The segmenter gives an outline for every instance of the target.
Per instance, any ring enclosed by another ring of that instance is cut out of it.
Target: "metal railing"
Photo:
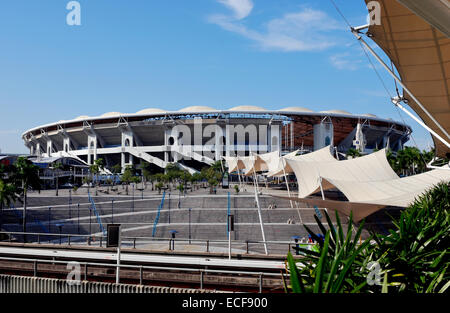
[[[20,236],[26,235],[28,239],[28,243],[34,243],[41,244],[46,242],[52,244],[66,245],[70,246],[84,241],[88,246],[97,246],[102,247],[106,246],[106,241],[107,237],[102,235],[77,234],[49,233],[16,232],[2,231],[0,234],[7,235],[8,238],[3,240],[3,242],[20,242]],[[126,236],[122,236],[121,247],[131,247],[135,249],[141,244],[149,245],[152,244],[162,244],[167,245],[168,249],[173,251],[178,245],[183,244],[196,245],[203,249],[199,252],[211,253],[212,247],[216,247],[221,248],[228,247],[228,240],[191,239],[187,238],[165,238]],[[235,254],[245,254],[258,253],[258,247],[263,252],[263,245],[266,244],[270,247],[276,246],[280,251],[293,251],[292,247],[300,246],[311,250],[315,243],[306,243],[291,241],[261,241],[245,240],[247,241],[232,240],[232,247]],[[182,249],[177,250],[182,252]]]
[[[85,262],[76,262],[80,267],[84,269],[83,281],[88,281],[89,275],[89,268],[107,267],[121,270],[123,269],[136,270],[136,280],[139,280],[139,285],[143,285],[145,270],[149,271],[154,270],[158,271],[181,272],[195,274],[199,274],[199,288],[204,290],[205,280],[205,274],[225,274],[241,276],[243,275],[255,277],[260,294],[263,289],[263,278],[279,278],[284,281],[288,280],[290,276],[286,271],[284,272],[280,270],[280,273],[266,272],[255,272],[235,270],[229,270],[223,269],[217,270],[205,268],[174,267],[162,266],[155,266],[120,264]],[[39,270],[38,265],[41,264],[64,264],[68,265],[75,261],[71,260],[52,260],[36,258],[1,257],[0,260],[7,261],[32,263],[33,267],[33,277],[38,277]]]

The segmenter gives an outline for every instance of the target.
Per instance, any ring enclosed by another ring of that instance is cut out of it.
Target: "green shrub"
[[[442,183],[420,197],[410,206],[404,210],[398,220],[391,218],[397,230],[392,230],[386,235],[373,234],[358,246],[357,241],[361,234],[364,220],[359,226],[354,237],[352,233],[354,229],[351,214],[346,236],[344,236],[344,230],[336,213],[337,230],[335,229],[327,213],[325,213],[328,224],[327,230],[315,215],[317,224],[326,239],[322,240],[305,225],[303,225],[313,238],[320,243],[320,253],[301,248],[298,249],[304,257],[296,261],[290,252],[287,258],[288,267],[291,277],[291,283],[287,291],[320,293],[325,292],[339,293],[344,292],[402,292],[415,293],[444,292],[450,287],[450,276],[449,272],[450,258],[450,197],[448,184]],[[367,266],[374,262],[380,266],[379,276],[384,278],[375,285],[368,285],[368,276],[374,273]]]

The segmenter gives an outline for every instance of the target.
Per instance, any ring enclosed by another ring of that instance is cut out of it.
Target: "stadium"
[[[159,109],[147,109],[131,114],[112,112],[95,117],[80,116],[72,120],[64,120],[36,127],[25,132],[22,137],[31,154],[39,159],[44,158],[69,157],[90,165],[99,157],[104,160],[108,169],[117,164],[121,165],[122,170],[128,165],[138,164],[143,160],[161,169],[171,162],[178,162],[185,169],[192,173],[225,156],[236,155],[247,156],[252,152],[258,153],[281,151],[282,155],[300,149],[306,152],[315,151],[329,145],[337,148],[337,152],[346,153],[350,148],[354,148],[365,154],[386,147],[394,151],[401,149],[408,140],[412,131],[410,126],[388,119],[383,119],[371,114],[356,115],[340,110],[315,112],[306,108],[290,107],[279,110],[270,110],[253,106],[239,106],[224,111],[202,106],[192,106],[176,111],[166,111]]]

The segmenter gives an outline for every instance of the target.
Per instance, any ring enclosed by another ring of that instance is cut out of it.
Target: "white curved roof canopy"
[[[91,117],[83,115],[82,116],[78,116],[75,120],[89,119]]]
[[[275,152],[271,152],[262,154],[253,154],[254,158],[250,160],[254,161],[246,166],[246,170],[245,175],[247,176],[252,175],[256,172],[269,171],[277,166],[280,158],[280,154],[279,151],[273,151]]]
[[[285,159],[294,172],[297,179],[299,190],[299,197],[303,198],[319,191],[321,183],[321,178],[326,178],[328,181],[322,181],[322,188],[325,190],[336,187],[326,182],[333,180],[339,180],[350,181],[355,184],[355,183],[367,181],[378,181],[398,179],[398,175],[393,171],[387,160],[385,148],[379,151],[365,156],[349,160],[339,161],[335,159],[330,162],[307,161],[297,158],[291,158]]]
[[[191,107],[187,107],[180,110],[178,112],[211,112],[218,111],[215,109],[210,107],[204,106],[189,106]]]
[[[328,110],[326,111],[321,111],[318,113],[327,113],[338,114],[349,115],[353,115],[352,113],[342,110]]]
[[[297,151],[283,156],[283,159],[280,158],[278,168],[268,173],[267,176],[272,177],[284,176],[284,174],[289,174],[294,172],[289,163],[285,161],[289,159],[300,161],[309,162],[331,162],[338,161],[331,155],[331,146],[328,146],[313,152],[306,154],[296,156]]]
[[[441,182],[450,182],[450,169],[436,169],[431,171],[416,175],[388,180],[358,182],[346,180],[344,178],[338,179],[323,178],[330,184],[336,187],[347,197],[350,202],[377,204],[388,206],[406,207],[413,203],[415,199],[434,186]],[[371,177],[366,177],[366,179],[371,179]]]
[[[122,113],[118,112],[108,112],[103,114],[102,113],[101,117],[113,117],[122,115]]]
[[[230,109],[228,110],[231,111],[265,111],[267,110],[261,107],[255,106],[237,106]]]
[[[286,108],[281,109],[278,111],[285,112],[308,112],[313,113],[314,111],[307,108],[301,107],[288,107]]]
[[[149,109],[144,109],[137,112],[135,113],[138,114],[151,114],[166,113],[166,111],[160,109],[154,108],[147,108]]]

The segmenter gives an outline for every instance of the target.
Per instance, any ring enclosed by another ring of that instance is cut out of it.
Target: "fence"
[[[212,289],[207,291],[198,289],[176,288],[172,287],[148,286],[99,282],[82,281],[78,284],[69,284],[66,280],[49,278],[16,276],[10,275],[0,275],[0,293],[195,293],[216,292]]]
[[[181,238],[167,238],[145,237],[136,237],[122,236],[121,245],[124,248],[131,248],[136,249],[139,244],[147,245],[152,244],[163,244],[167,246],[169,250],[175,250],[183,244],[194,245],[198,247],[198,252],[202,251],[207,253],[212,252],[212,247],[228,248],[228,240],[212,240]],[[268,246],[269,252],[274,251],[278,252],[284,255],[289,251],[294,252],[292,248],[298,245],[303,248],[310,250],[315,248],[316,244],[291,241],[252,241],[248,240],[244,241],[232,240],[231,245],[235,253],[241,254],[262,253],[264,244]],[[26,232],[27,236],[35,238],[35,243],[40,244],[45,242],[62,245],[83,245],[103,247],[106,246],[106,236],[81,235],[73,234],[37,233]],[[14,242],[19,242],[15,238],[22,236],[24,232],[12,232],[2,231],[0,234],[8,235],[5,241]],[[177,250],[182,252],[182,248]]]
[[[158,205],[157,213],[153,226],[152,233],[152,237],[154,237],[156,233],[157,228],[156,227],[159,221],[161,209],[162,209],[164,205],[165,196],[165,192],[164,190],[161,202],[159,206]]]

